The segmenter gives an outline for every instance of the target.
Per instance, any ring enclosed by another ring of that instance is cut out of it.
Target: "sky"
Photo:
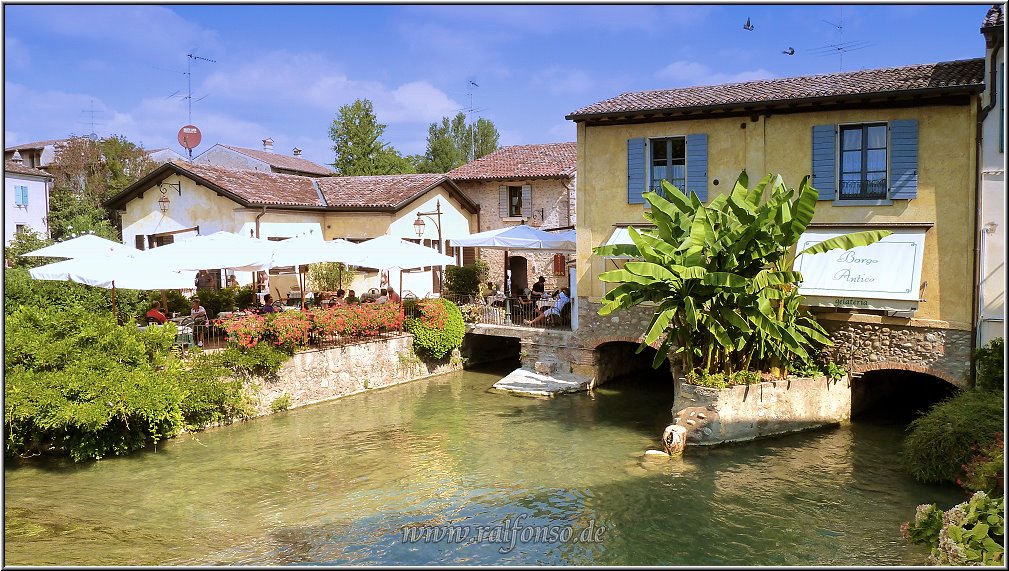
[[[264,138],[273,138],[275,152],[290,155],[297,146],[305,158],[326,165],[334,160],[329,130],[341,106],[360,98],[372,100],[378,120],[387,126],[383,140],[405,155],[424,153],[429,124],[462,111],[491,120],[500,131],[500,146],[575,141],[575,124],[563,118],[578,108],[628,92],[850,71],[984,57],[984,39],[978,31],[990,4],[877,4],[505,5],[347,5],[183,4],[161,5],[25,5],[4,3],[4,146],[77,135],[122,136],[149,149],[167,147],[185,154],[176,137],[180,128],[192,121],[203,137],[194,157],[217,143],[260,149]]]

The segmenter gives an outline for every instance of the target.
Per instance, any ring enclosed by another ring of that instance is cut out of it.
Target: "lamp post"
[[[426,225],[422,217],[428,217],[435,225],[437,233],[437,251],[443,254],[442,247],[441,213],[440,199],[436,201],[436,210],[429,212],[417,212],[417,218],[412,225],[419,240],[424,234]],[[442,290],[443,276],[444,266],[441,265],[438,276],[438,293],[441,294]]]

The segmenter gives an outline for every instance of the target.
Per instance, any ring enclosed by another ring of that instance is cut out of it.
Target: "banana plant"
[[[818,194],[805,177],[796,191],[787,188],[779,175],[768,175],[750,189],[745,171],[741,172],[730,193],[716,197],[706,207],[695,194],[686,195],[667,181],[662,182],[662,193],[646,192],[643,197],[651,207],[642,216],[654,226],[649,230],[627,229],[633,243],[594,248],[596,255],[634,257],[623,268],[602,273],[598,279],[618,285],[604,296],[600,316],[650,301],[656,306],[638,351],[652,345],[658,349],[653,365],[658,368],[670,351],[680,356],[687,371],[714,373],[747,370],[787,372],[780,364],[808,360],[823,346],[832,344],[824,330],[804,308],[798,290],[802,274],[792,270],[795,256],[870,245],[891,233],[877,230],[843,235],[817,244],[793,255],[797,242],[813,218]]]

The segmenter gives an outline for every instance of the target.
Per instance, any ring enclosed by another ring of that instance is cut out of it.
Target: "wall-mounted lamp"
[[[160,210],[163,214],[167,213],[170,203],[170,199],[165,195],[158,199],[158,203]]]

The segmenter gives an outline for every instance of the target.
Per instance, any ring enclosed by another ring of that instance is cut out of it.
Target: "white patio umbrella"
[[[173,271],[153,262],[141,259],[137,251],[129,251],[95,256],[83,256],[30,269],[29,273],[33,279],[63,281],[67,280],[112,290],[112,308],[115,313],[115,288],[144,290],[163,289],[178,289],[192,287],[196,271]]]
[[[399,291],[402,292],[402,270],[430,266],[436,266],[455,265],[455,259],[430,248],[389,235],[385,235],[357,244],[359,256],[354,265],[383,270],[400,270],[400,276]]]
[[[137,257],[157,262],[170,269],[179,270],[193,270],[222,268],[243,271],[259,271],[269,269],[274,246],[272,242],[256,238],[242,236],[228,232],[218,232],[205,236],[197,236],[181,241],[147,250]],[[193,287],[192,283],[187,287]]]
[[[340,239],[325,241],[320,236],[304,235],[270,243],[274,249],[270,261],[271,267],[300,266],[314,263],[329,262],[340,262],[352,265],[361,256],[357,252],[359,245]],[[303,310],[305,303],[305,285],[300,267],[297,273],[302,293],[301,302]]]
[[[543,250],[557,252],[573,253],[576,249],[574,229],[560,233],[552,233],[525,225],[518,225],[478,233],[458,238],[450,238],[449,242],[456,247],[478,247],[482,248],[517,251],[522,250]]]
[[[76,258],[84,256],[98,256],[111,253],[127,253],[137,251],[122,244],[91,234],[87,234],[22,254],[21,257],[37,256],[48,257]]]

